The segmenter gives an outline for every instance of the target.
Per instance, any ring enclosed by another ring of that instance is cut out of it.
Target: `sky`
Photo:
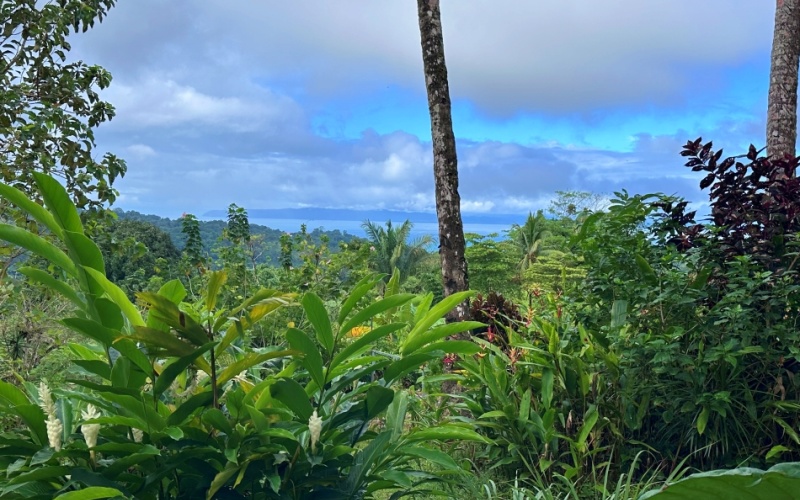
[[[225,209],[231,202],[248,209],[306,207],[435,211],[430,130],[415,2],[408,0],[120,0],[101,25],[72,39],[73,57],[108,68],[115,80],[101,95],[116,107],[117,117],[97,129],[98,152],[111,151],[128,161],[128,174],[117,183],[119,208],[170,217]],[[764,145],[767,90],[774,4],[749,0],[441,0],[444,39],[459,159],[462,212],[520,214],[546,207],[557,190],[675,194],[701,204],[708,196],[698,190],[699,177],[682,165],[681,145],[700,136],[733,155]]]

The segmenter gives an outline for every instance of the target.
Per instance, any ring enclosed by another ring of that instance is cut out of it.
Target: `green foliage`
[[[720,261],[716,246],[698,246],[683,252],[668,241],[672,238],[670,208],[681,201],[659,195],[632,196],[620,192],[607,213],[588,216],[579,239],[589,271],[577,305],[588,330],[596,331],[620,358],[620,401],[622,414],[631,439],[641,441],[676,461],[689,456],[689,465],[704,469],[748,463],[759,465],[773,461],[778,456],[787,460],[798,455],[796,402],[800,388],[794,379],[798,365],[798,285],[794,271],[769,272],[747,255]]]
[[[3,138],[0,172],[4,181],[21,187],[30,195],[35,195],[33,172],[49,172],[64,178],[69,194],[77,205],[83,208],[99,208],[103,203],[115,201],[116,193],[111,187],[116,178],[124,174],[126,165],[112,154],[106,154],[100,162],[95,161],[93,128],[115,116],[113,107],[100,99],[97,91],[108,87],[112,76],[99,66],[89,66],[82,62],[66,63],[66,53],[71,49],[67,38],[78,31],[85,31],[104,18],[116,1],[110,0],[78,1],[74,0],[43,4],[32,1],[4,1],[0,2],[0,17],[3,21],[0,73],[4,97],[0,102],[0,132]]]
[[[516,268],[518,261],[515,256],[515,249],[511,241],[507,240],[497,241],[498,234],[492,234],[485,236],[469,233],[465,235],[467,244],[466,255],[470,273],[470,286],[475,290],[485,294],[492,292],[497,292],[507,295],[512,295],[518,288],[517,272]]]
[[[193,214],[184,214],[182,217],[182,232],[186,238],[186,242],[182,251],[186,262],[191,268],[200,268],[204,267],[206,263],[206,259],[203,253],[203,242],[200,233],[199,222]]]
[[[516,246],[518,251],[521,256],[519,262],[519,267],[522,272],[532,265],[538,258],[543,253],[545,240],[548,235],[546,219],[542,211],[538,211],[535,216],[530,212],[523,225],[514,225],[510,233],[512,240]]]
[[[456,363],[463,373],[456,376],[465,389],[460,407],[471,415],[492,441],[479,456],[494,468],[506,472],[512,477],[517,470],[521,479],[543,484],[558,475],[578,484],[590,478],[601,476],[604,470],[614,468],[609,462],[612,438],[608,419],[600,416],[607,410],[601,406],[607,401],[606,392],[614,383],[613,361],[591,337],[562,311],[557,297],[551,295],[541,311],[533,317],[529,326],[517,321],[506,329],[511,348],[504,351],[492,343],[482,341],[485,351],[475,359],[464,358]]]
[[[693,474],[683,479],[656,490],[648,492],[641,496],[642,500],[648,499],[665,500],[695,500],[700,495],[704,498],[723,498],[733,500],[745,499],[762,500],[775,500],[782,499],[789,500],[797,497],[797,493],[800,489],[800,462],[778,464],[765,471],[751,468],[741,468],[730,470],[718,470]]]
[[[399,269],[401,280],[408,278],[427,254],[426,247],[430,245],[433,240],[428,236],[411,241],[407,241],[413,224],[407,220],[399,227],[395,228],[389,220],[386,224],[386,229],[369,221],[365,221],[362,225],[367,234],[371,247],[372,254],[370,260],[376,271],[390,276],[395,268]]]
[[[238,305],[228,308],[221,303],[227,277],[224,271],[209,272],[198,302],[183,302],[188,293],[178,281],[167,282],[157,293],[144,292],[137,295],[149,310],[145,320],[120,289],[105,279],[103,257],[94,243],[85,236],[63,186],[44,176],[36,178],[48,210],[33,213],[69,250],[64,254],[43,240],[10,229],[0,233],[12,243],[22,244],[76,280],[79,292],[74,298],[78,315],[63,322],[88,341],[70,346],[84,375],[50,394],[46,387],[26,386],[27,393],[10,384],[0,382],[0,408],[25,424],[0,438],[0,469],[8,480],[0,487],[5,498],[76,496],[98,498],[118,493],[127,498],[194,498],[235,495],[256,498],[372,498],[376,492],[389,489],[404,494],[436,490],[434,484],[461,472],[450,457],[429,447],[430,443],[458,440],[489,442],[469,425],[452,423],[421,429],[407,426],[407,395],[393,385],[426,362],[445,356],[444,337],[479,326],[473,323],[441,325],[445,315],[470,294],[456,293],[433,307],[420,307],[409,322],[390,324],[354,339],[347,334],[378,321],[377,317],[414,301],[426,302],[409,294],[395,294],[361,307],[358,303],[382,280],[367,276],[339,306],[335,321],[319,297],[309,292],[300,300],[308,326],[284,331],[289,350],[254,350],[241,343],[246,331],[267,315],[289,304],[293,296],[262,288]],[[400,357],[369,351],[375,340],[403,330]],[[445,470],[440,473],[418,470],[414,465],[420,458]],[[477,346],[458,345],[457,352],[475,353]],[[91,441],[88,426],[96,426],[99,437]]]
[[[168,235],[148,222],[123,219],[114,221],[108,225],[107,230],[98,241],[106,266],[106,275],[108,279],[120,285],[131,298],[136,291],[152,288],[157,289],[165,282],[178,276],[180,265],[180,252],[172,243]]]

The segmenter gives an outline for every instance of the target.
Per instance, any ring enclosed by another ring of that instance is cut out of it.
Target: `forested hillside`
[[[184,248],[186,241],[186,236],[182,231],[182,224],[180,219],[173,219],[131,211],[116,209],[115,212],[120,220],[134,220],[148,222],[166,233],[178,249]],[[252,237],[259,239],[261,250],[255,260],[259,263],[278,264],[280,253],[280,239],[283,231],[256,224],[250,224],[250,230]],[[228,223],[222,220],[199,221],[199,226],[204,250],[209,253],[214,253],[214,248],[218,245],[223,244],[223,233]],[[316,228],[308,231],[311,241],[318,245],[325,236],[332,252],[337,252],[340,242],[348,242],[357,236],[338,230],[323,230]],[[298,232],[302,229],[298,227]]]

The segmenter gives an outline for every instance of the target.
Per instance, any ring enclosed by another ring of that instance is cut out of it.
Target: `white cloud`
[[[134,144],[125,148],[126,152],[130,155],[137,158],[145,158],[149,157],[156,156],[156,151],[151,147],[147,145],[143,144]]]

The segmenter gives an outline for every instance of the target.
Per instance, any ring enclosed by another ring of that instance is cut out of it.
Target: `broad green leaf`
[[[100,272],[105,273],[105,266],[101,251],[97,245],[82,232],[64,231],[64,241],[74,261],[81,264],[85,268],[90,268]]]
[[[243,371],[269,360],[281,357],[296,355],[301,354],[294,350],[283,350],[264,353],[247,353],[241,358],[230,364],[221,372],[217,376],[217,385],[220,387]]]
[[[11,413],[16,413],[22,420],[30,431],[35,442],[43,446],[47,446],[49,442],[47,435],[45,420],[45,414],[39,406],[34,404],[17,404],[11,411]]]
[[[334,337],[329,317],[322,300],[312,292],[307,292],[303,297],[302,304],[306,314],[316,333],[316,337],[320,344],[327,351],[329,356],[332,355],[334,344]]]
[[[421,330],[416,327],[408,335],[400,348],[400,353],[404,355],[413,353],[429,343],[437,341],[459,333],[476,329],[485,326],[483,323],[470,321],[450,323],[427,330]],[[423,323],[419,323],[418,326]]]
[[[152,400],[146,401],[142,396],[136,397],[122,394],[104,393],[103,398],[116,404],[131,414],[141,419],[148,425],[150,430],[161,431],[166,427],[166,423],[162,416],[152,407]]]
[[[384,296],[390,296],[399,293],[400,287],[400,273],[399,268],[395,267],[392,272],[391,276],[386,285]]]
[[[367,390],[366,395],[367,420],[370,420],[376,417],[386,409],[392,402],[395,394],[393,390],[376,385],[371,387]]]
[[[404,391],[400,391],[395,396],[391,404],[387,410],[386,419],[386,428],[391,430],[393,439],[394,440],[398,438],[403,434],[405,427],[405,422],[408,404],[408,394]]]
[[[12,485],[59,478],[69,474],[71,469],[70,467],[62,466],[50,466],[33,469],[34,470],[21,474],[9,480],[4,484],[8,485]]]
[[[105,380],[110,380],[111,370],[109,363],[98,360],[74,360],[71,362],[87,371],[100,377]]]
[[[346,371],[346,374],[334,380],[331,384],[330,388],[325,390],[323,396],[320,401],[320,404],[324,404],[334,397],[339,396],[346,400],[352,393],[343,393],[353,382],[372,375],[388,365],[392,361],[383,357],[379,357],[377,362],[372,363],[366,358],[359,358],[359,361],[363,362],[363,366],[360,364],[352,369]]]
[[[370,275],[363,278],[358,282],[343,303],[337,319],[337,323],[342,324],[348,315],[359,301],[382,279],[373,275]]]
[[[228,420],[222,412],[222,411],[216,408],[211,408],[203,412],[202,417],[203,422],[210,426],[213,429],[223,432],[228,436],[232,436],[234,432],[232,427]]]
[[[193,396],[176,408],[176,410],[168,416],[167,425],[172,426],[177,426],[184,425],[186,421],[197,409],[207,407],[212,403],[213,395],[211,391],[205,391]]]
[[[181,340],[176,337],[169,332],[165,332],[144,327],[137,327],[132,334],[128,335],[132,339],[137,340],[145,344],[149,349],[162,350],[169,356],[182,357],[189,356],[195,352],[196,347],[189,343]],[[199,368],[207,373],[211,372],[210,365],[202,358],[196,358],[194,362]]]
[[[640,496],[640,500],[695,500],[700,498],[734,500],[772,500],[796,498],[796,492],[800,491],[800,462],[778,464],[766,471],[745,467],[729,470],[719,470],[694,474],[672,483],[668,487],[650,491]]]
[[[215,309],[219,293],[222,287],[227,280],[227,273],[223,270],[218,271],[213,271],[209,273],[208,283],[206,287],[205,300],[206,311],[211,312]]]
[[[463,470],[450,455],[439,450],[416,446],[405,446],[398,449],[402,454],[419,458],[438,465],[449,471],[459,471]]]
[[[386,368],[383,378],[388,383],[393,381],[420,367],[423,364],[427,362],[440,357],[440,353],[422,353],[420,354],[414,354],[407,356],[395,361]]]
[[[64,493],[56,497],[55,500],[92,500],[110,498],[124,496],[122,492],[114,488],[93,486],[92,487],[70,492]]]
[[[272,397],[284,404],[304,423],[308,421],[314,410],[305,391],[302,386],[294,380],[285,378],[277,381],[270,386],[270,392]]]
[[[210,341],[209,336],[204,327],[197,322],[189,315],[180,310],[177,305],[167,298],[151,292],[140,292],[136,294],[138,298],[149,305],[149,315],[154,315],[157,320],[162,322],[172,328],[182,337],[189,341],[197,347],[201,347]]]
[[[393,324],[384,325],[376,328],[359,337],[339,352],[334,358],[330,365],[331,372],[339,365],[347,360],[352,356],[360,353],[365,348],[373,344],[378,340],[405,327],[405,323],[391,323]]]
[[[238,337],[243,337],[244,331],[250,328],[257,322],[263,318],[268,314],[290,303],[296,294],[285,294],[274,290],[262,289],[257,293],[260,298],[260,301],[245,301],[247,306],[242,305],[233,310],[230,315],[233,317],[246,307],[251,307],[246,313],[234,321],[228,328],[222,340],[216,350],[216,354],[219,355]]]
[[[36,171],[33,175],[38,188],[45,204],[56,223],[65,231],[69,231],[83,233],[83,227],[77,209],[71,200],[65,188],[54,178],[50,176]]]
[[[28,399],[20,389],[10,383],[0,380],[0,404],[7,407],[13,407],[19,405],[25,405],[30,403]]]
[[[378,301],[355,313],[345,324],[340,327],[339,335],[344,335],[355,327],[360,325],[366,322],[375,316],[387,310],[402,306],[416,297],[412,294],[397,294]]]
[[[444,340],[423,346],[413,352],[419,354],[436,351],[442,351],[449,354],[474,355],[482,351],[481,347],[476,343],[469,340]]]
[[[113,387],[124,388],[128,388],[128,384],[130,379],[131,363],[126,357],[119,357],[114,363],[111,372],[111,382]]]
[[[464,291],[455,293],[445,298],[427,312],[415,325],[409,334],[408,339],[413,339],[429,329],[455,307],[474,295],[474,291]],[[406,349],[409,353],[411,350],[408,346],[408,340],[406,343]]]
[[[524,393],[521,399],[520,404],[520,408],[519,412],[518,421],[523,424],[528,421],[530,414],[532,397],[532,393],[529,387]]]
[[[110,347],[119,336],[119,332],[110,329],[93,320],[84,318],[65,318],[60,322],[74,331],[91,339],[96,341],[106,348]]]
[[[473,430],[459,425],[446,424],[438,426],[414,431],[407,435],[406,442],[435,441],[449,441],[451,440],[480,442],[490,444],[492,441]]]
[[[710,411],[709,407],[704,407],[699,414],[697,419],[696,426],[699,435],[703,435],[707,425],[709,417]]]
[[[79,309],[83,310],[86,306],[85,302],[77,294],[70,285],[63,281],[57,279],[43,270],[30,267],[23,267],[18,270],[19,273],[24,275],[33,281],[43,285],[52,290],[58,293],[75,305]]]
[[[323,362],[317,346],[311,338],[304,332],[295,328],[289,328],[286,332],[286,338],[291,348],[296,351],[304,354],[300,362],[307,370],[317,386],[321,388],[325,386],[325,382],[323,372]]]
[[[116,285],[106,278],[105,273],[91,268],[84,268],[87,273],[98,283],[110,300],[118,306],[132,327],[140,326],[144,326],[144,322],[138,309],[130,300],[125,293]]]
[[[70,276],[77,277],[77,271],[74,263],[68,255],[54,245],[43,238],[21,228],[7,224],[0,223],[0,240],[6,241],[29,251],[45,259],[63,270]]]
[[[542,372],[542,376],[541,380],[542,386],[542,400],[544,408],[547,409],[551,408],[554,386],[554,374],[552,368],[544,368]]]
[[[228,462],[223,470],[218,473],[214,478],[208,490],[206,498],[211,500],[217,492],[235,475],[239,472],[241,466],[232,462]],[[243,466],[246,467],[247,463]]]
[[[187,296],[187,292],[180,280],[174,279],[166,283],[159,289],[158,294],[166,298],[176,304],[179,304]]]
[[[158,397],[171,386],[174,380],[201,356],[212,348],[217,343],[211,342],[197,349],[189,355],[180,358],[168,365],[157,379],[153,386],[154,396]]]
[[[381,457],[386,454],[386,450],[390,443],[391,435],[391,431],[384,431],[371,441],[367,447],[359,451],[356,455],[345,486],[347,494],[347,498],[356,498],[357,494],[363,487],[363,482],[370,473],[374,463]]]
[[[94,307],[101,324],[109,328],[122,332],[125,328],[125,320],[119,307],[112,301],[103,297],[93,301]]]
[[[782,453],[791,451],[791,449],[785,446],[781,445],[773,446],[765,456],[765,459],[768,460]]]
[[[580,447],[585,450],[586,442],[591,431],[592,431],[598,420],[599,416],[596,405],[590,405],[584,416],[584,421],[577,438],[577,442]]]
[[[0,183],[0,197],[4,198],[33,217],[36,221],[43,225],[54,235],[60,239],[62,238],[62,229],[53,216],[47,209],[30,199],[29,195],[13,187],[6,184]]]
[[[627,319],[628,305],[628,301],[624,300],[616,300],[612,303],[611,320],[611,327],[618,327],[622,326],[626,323]]]

